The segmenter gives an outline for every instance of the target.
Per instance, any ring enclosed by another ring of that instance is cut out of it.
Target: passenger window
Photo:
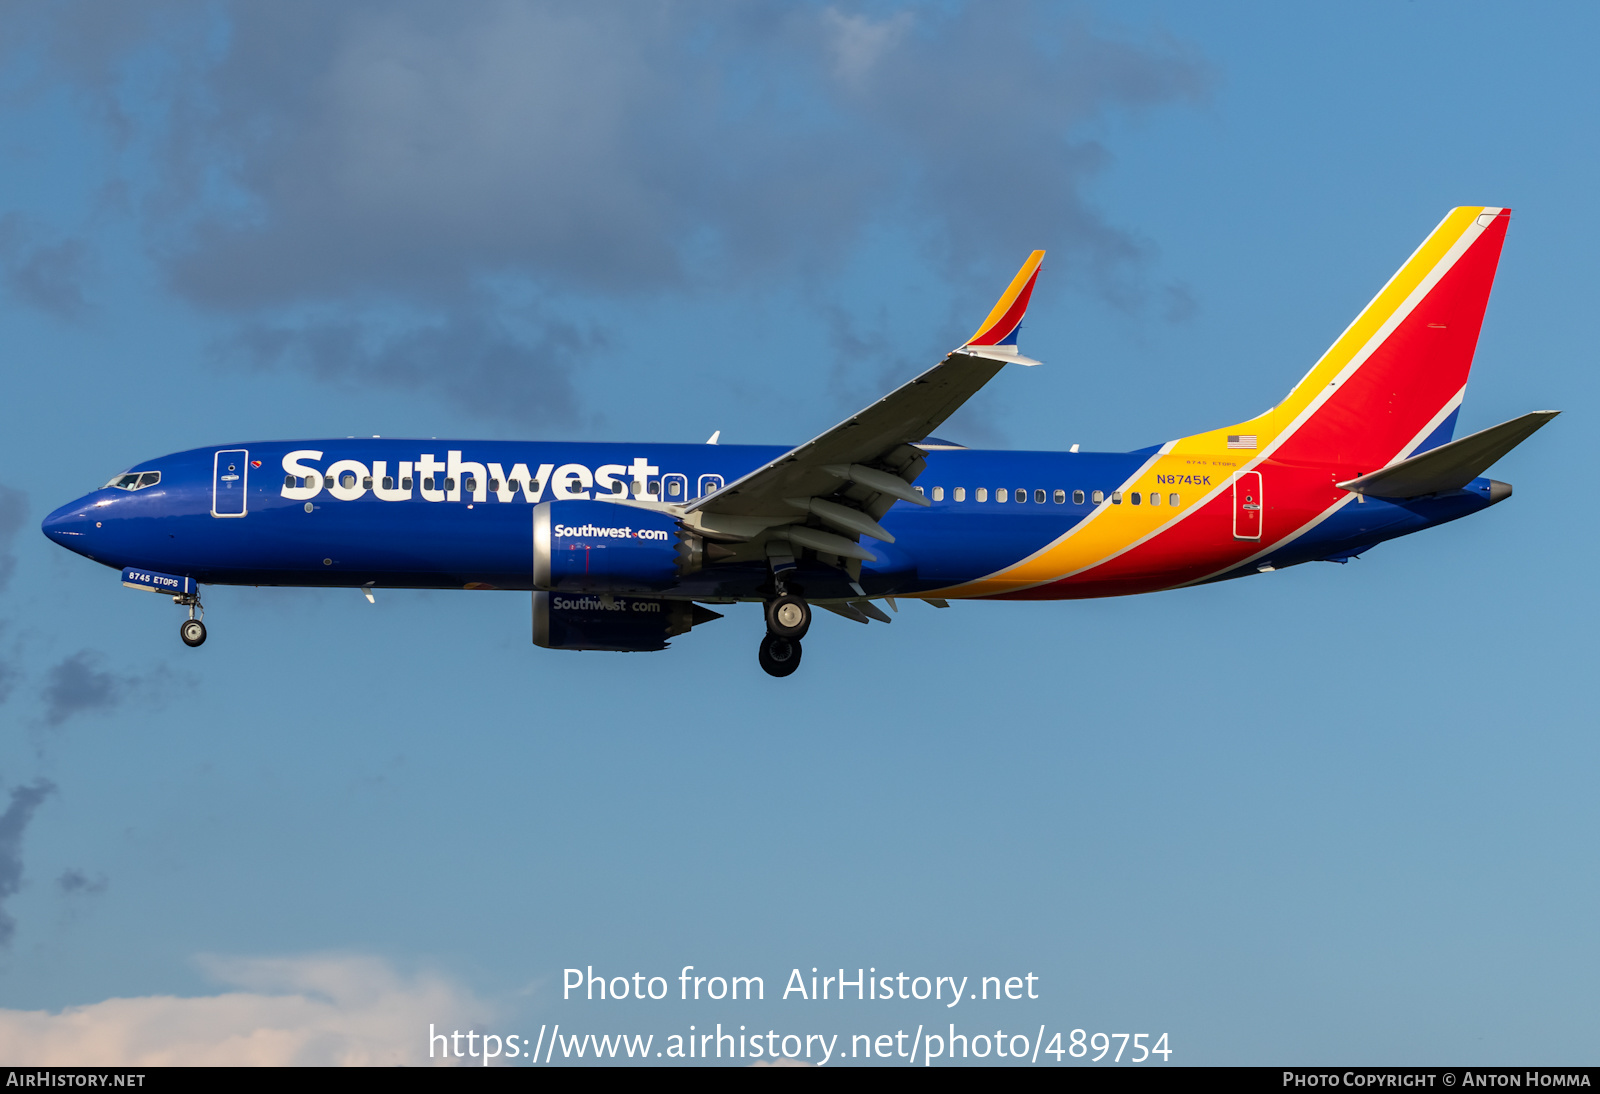
[[[387,491],[394,489],[394,480],[392,476],[384,476],[382,479],[382,488]]]
[[[915,486],[917,487],[913,487],[919,495],[924,495],[925,497],[925,492],[924,488],[920,486]]]
[[[953,491],[953,500],[957,502],[962,502],[966,500],[966,488],[962,487],[956,487]]]
[[[680,495],[681,491],[681,484],[675,479],[668,482],[668,487],[667,492],[669,496],[676,497]]]
[[[1161,499],[1160,493],[1152,492],[1149,496],[1149,503],[1153,506],[1159,506]]]
[[[413,482],[411,477],[403,477],[401,480],[401,489],[408,491],[412,489]]]
[[[500,490],[500,483],[498,479],[491,478],[488,484],[488,488],[490,491],[497,492]]]
[[[1018,504],[1026,503],[1028,499],[1028,491],[1024,488],[1020,488],[1015,491],[1015,497]]]
[[[1180,495],[1176,493],[1173,493],[1169,495],[1168,501],[1170,506],[1177,507],[1180,505]]]
[[[426,491],[430,491],[434,489],[435,481],[433,477],[428,477],[423,479],[422,484],[422,489]]]
[[[363,488],[368,490],[372,489],[373,481],[372,476],[364,476],[362,482]]]
[[[1093,490],[1091,497],[1093,504],[1098,505],[1103,503],[1104,499],[1104,492],[1100,490]]]
[[[997,488],[995,491],[995,499],[997,503],[1006,503],[1009,499],[1009,491],[1005,488]]]
[[[530,481],[528,488],[530,491],[536,494],[540,491],[540,481],[536,479]]]
[[[1066,500],[1066,492],[1061,489],[1055,489],[1053,496],[1054,503],[1059,504],[1064,504]]]
[[[1085,498],[1084,490],[1074,490],[1072,497],[1073,505],[1080,505],[1084,504]]]
[[[472,476],[468,476],[463,478],[463,488],[468,492],[476,492],[477,488],[477,480]]]
[[[616,496],[622,496],[625,490],[625,486],[623,482],[614,480],[612,486],[612,494]]]
[[[945,492],[943,486],[937,486],[932,488],[932,500],[937,501],[943,501]]]
[[[1140,492],[1130,492],[1130,501],[1132,505],[1139,505],[1141,502]]]
[[[1122,504],[1122,493],[1119,491],[1114,491],[1111,496],[1111,504],[1118,505]]]
[[[988,498],[988,493],[987,488],[980,487],[975,490],[975,500],[980,503],[987,502]]]
[[[355,486],[356,481],[356,477],[353,473],[347,472],[340,475],[340,483],[342,487],[347,489]]]
[[[335,483],[334,477],[330,475],[326,475],[324,478],[324,486],[330,489],[334,487]]]
[[[295,486],[295,477],[291,475],[285,475],[284,486],[286,488],[291,488]]]
[[[649,493],[653,495],[660,495],[661,485],[660,480],[649,480],[647,489]]]

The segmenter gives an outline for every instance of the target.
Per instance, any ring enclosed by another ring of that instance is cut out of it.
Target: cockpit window
[[[136,472],[125,473],[115,477],[104,485],[108,488],[113,487],[125,490],[134,491],[157,485],[161,479],[161,473],[157,471],[147,471],[142,473]]]

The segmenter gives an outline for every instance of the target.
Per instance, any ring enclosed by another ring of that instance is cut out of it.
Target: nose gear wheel
[[[207,632],[203,620],[204,611],[198,591],[192,594],[178,595],[173,597],[174,604],[188,608],[188,617],[180,626],[180,636],[184,644],[192,648],[200,646],[206,641]]]

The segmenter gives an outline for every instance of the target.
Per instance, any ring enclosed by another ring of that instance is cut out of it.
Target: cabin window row
[[[1044,504],[1051,500],[1056,504],[1066,504],[1068,491],[1061,489],[1055,490],[1000,487],[993,491],[993,502],[1025,504],[1031,499],[1034,504]],[[1157,506],[1163,504],[1160,492],[1143,493],[1114,491],[1109,498],[1113,504],[1141,505],[1148,497],[1148,505]],[[1073,505],[1100,505],[1107,499],[1103,490],[1084,491],[1080,489],[1070,492]],[[990,499],[990,489],[979,486],[972,491],[973,501],[986,504]],[[950,490],[951,501],[964,502],[968,497],[967,487],[955,487]],[[936,502],[946,500],[946,487],[934,485],[930,492],[931,499]],[[1177,493],[1167,495],[1166,504],[1178,508],[1181,504],[1181,495]]]
[[[1067,490],[1056,490],[1000,487],[993,491],[994,502],[1026,504],[1031,497],[1034,504],[1067,503]],[[1071,492],[1072,505],[1102,505],[1106,498],[1103,490],[1084,491],[1080,489]],[[125,476],[113,484],[125,489],[136,489],[159,482],[159,473],[145,473],[143,483],[138,475]],[[324,486],[331,489],[337,485],[346,489],[355,488],[357,478],[353,473],[347,472],[337,478],[331,475],[322,477]],[[456,490],[456,480],[452,477],[422,479],[422,490]],[[1111,503],[1139,505],[1144,501],[1141,492],[1111,493]],[[284,487],[301,488],[315,481],[316,476],[285,475]],[[990,490],[979,486],[972,492],[975,502],[986,503],[990,500]],[[966,487],[953,487],[950,498],[957,503],[967,501],[968,492]],[[473,475],[462,479],[462,489],[470,493],[478,491],[478,481]],[[649,494],[659,496],[662,488],[661,480],[650,479],[645,486]],[[936,502],[945,500],[946,487],[931,487],[931,499]],[[394,476],[382,476],[381,489],[394,491],[396,482]],[[679,496],[681,486],[675,479],[667,483],[668,496]],[[623,495],[627,488],[623,481],[612,481],[612,495]],[[514,492],[523,489],[523,481],[513,479],[506,482],[507,489]],[[1181,494],[1170,493],[1166,503],[1172,507],[1181,506]],[[399,479],[399,489],[410,491],[414,480],[407,476]],[[1149,505],[1158,506],[1163,502],[1159,492],[1149,492]],[[373,490],[373,476],[361,477],[361,489]],[[536,494],[540,489],[540,481],[535,479],[527,482],[527,490]],[[490,491],[500,492],[500,480],[490,478],[487,485]]]
[[[422,489],[454,491],[457,481],[452,477],[437,478],[427,477],[422,480]],[[324,486],[331,489],[336,485],[349,489],[355,487],[357,478],[353,473],[346,472],[336,480],[334,476],[322,476]],[[284,481],[285,488],[304,488],[308,483],[315,484],[316,476],[302,476],[286,475]],[[683,492],[681,483],[673,479],[667,483],[667,493],[669,497],[680,498]],[[651,479],[645,484],[645,491],[651,495],[660,495],[662,487],[661,480]],[[479,484],[475,476],[467,476],[462,481],[462,489],[467,492],[476,492]],[[382,476],[381,490],[395,490],[395,477]],[[612,495],[623,495],[627,489],[622,481],[613,481]],[[506,488],[513,492],[523,488],[523,481],[513,479],[506,482]],[[412,490],[413,479],[408,476],[400,478],[400,490]],[[501,489],[500,480],[491,478],[487,482],[488,491],[497,492]],[[365,476],[360,481],[363,489],[373,490],[373,476]],[[528,482],[527,489],[535,494],[540,490],[540,480],[534,479]],[[148,485],[159,480],[159,473],[148,473],[146,477],[155,476]],[[636,483],[634,493],[639,494]],[[136,475],[125,478],[137,479]]]

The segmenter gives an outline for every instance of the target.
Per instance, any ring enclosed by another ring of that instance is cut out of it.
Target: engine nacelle
[[[577,500],[544,503],[535,507],[533,519],[533,584],[537,590],[607,593],[649,593],[669,588],[684,574],[699,568],[702,554],[698,537],[682,529],[674,517],[642,508],[603,502]]]
[[[692,602],[603,594],[535,591],[533,595],[533,643],[551,649],[627,652],[646,652],[667,648],[669,638],[688,632],[693,627],[723,616]]]

